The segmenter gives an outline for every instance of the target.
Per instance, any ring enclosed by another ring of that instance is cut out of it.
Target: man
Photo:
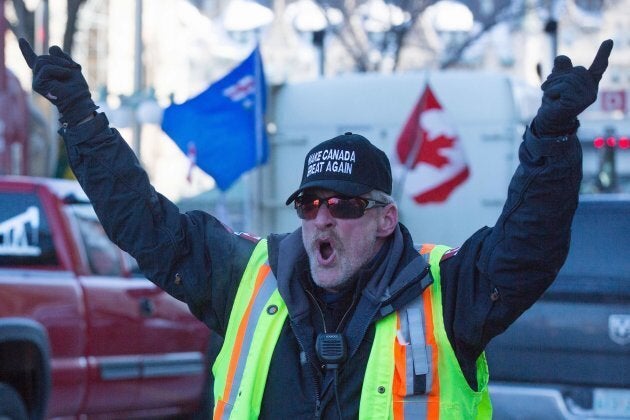
[[[226,339],[214,367],[215,418],[491,418],[487,367],[483,350],[490,339],[503,331],[540,296],[553,280],[567,256],[571,222],[577,203],[581,172],[581,148],[575,135],[578,125],[577,116],[596,99],[598,84],[608,64],[613,41],[603,42],[590,68],[574,67],[566,56],[556,57],[553,70],[543,86],[542,104],[520,147],[520,164],[512,180],[504,209],[494,228],[483,227],[457,249],[427,245],[418,250],[406,228],[398,222],[397,206],[391,198],[392,180],[389,162],[384,153],[359,134],[346,133],[317,145],[306,155],[301,185],[288,199],[302,220],[302,227],[291,234],[271,235],[263,241],[229,231],[211,215],[198,211],[180,214],[176,206],[154,190],[131,150],[102,113],[98,115],[79,65],[57,47],[50,48],[50,55],[37,56],[23,39],[19,44],[29,67],[33,68],[33,88],[58,107],[63,125],[61,131],[74,173],[90,198],[110,238],[137,259],[146,276],[175,297],[187,303],[194,314]]]

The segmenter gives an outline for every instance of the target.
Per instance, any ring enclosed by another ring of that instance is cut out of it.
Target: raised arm
[[[254,244],[230,231],[211,215],[201,212],[180,213],[177,207],[153,188],[146,173],[127,144],[116,130],[110,127],[105,114],[95,114],[97,108],[92,99],[80,65],[56,46],[51,47],[48,55],[36,55],[26,41],[21,39],[19,44],[27,64],[33,71],[33,90],[45,97],[59,109],[62,126],[60,133],[64,139],[71,167],[82,187],[88,196],[109,237],[122,249],[134,256],[147,277],[175,297],[188,303],[193,313],[219,332],[224,329],[235,291]]]
[[[568,254],[572,219],[577,206],[582,173],[582,151],[576,132],[579,125],[577,116],[596,100],[599,82],[608,64],[608,59],[613,43],[609,40],[602,43],[590,68],[574,66],[568,57],[560,56],[555,59],[553,70],[542,86],[543,95],[542,103],[534,120],[525,133],[519,152],[520,164],[512,178],[504,208],[494,227],[480,230],[465,243],[456,256],[442,263],[445,304],[445,324],[460,359],[474,360],[492,338],[502,332],[536,301],[555,279]]]
[[[581,66],[574,66],[568,57],[560,56],[555,59],[553,70],[542,86],[543,94],[542,103],[519,151],[520,164],[515,173],[509,187],[508,197],[501,215],[482,249],[480,264],[481,270],[500,297],[495,309],[498,316],[496,330],[488,331],[491,336],[501,331],[535,302],[552,282],[565,261],[569,248],[571,223],[577,206],[582,173],[582,151],[576,132],[579,125],[577,116],[596,100],[599,82],[608,65],[608,60],[613,44],[610,39],[602,43],[589,70]]]

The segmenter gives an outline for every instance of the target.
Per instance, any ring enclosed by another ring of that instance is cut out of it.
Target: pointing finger
[[[613,45],[613,41],[609,39],[601,44],[592,64],[591,65],[588,70],[592,77],[597,81],[599,81],[604,73],[608,66],[608,58],[611,52]]]
[[[37,58],[37,56],[33,50],[28,42],[23,38],[19,38],[19,47],[26,62],[28,66],[32,69]]]

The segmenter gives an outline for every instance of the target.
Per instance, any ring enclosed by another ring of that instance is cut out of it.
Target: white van
[[[389,155],[394,171],[394,195],[400,206],[401,220],[410,230],[416,241],[459,245],[479,227],[494,225],[507,194],[508,183],[518,163],[517,151],[525,125],[531,121],[540,102],[540,89],[515,81],[508,76],[496,73],[469,71],[426,71],[402,74],[349,74],[333,78],[283,85],[273,91],[267,117],[274,129],[270,136],[270,160],[262,172],[257,194],[262,212],[260,234],[291,231],[300,225],[292,206],[285,206],[284,201],[299,186],[305,154],[318,143],[348,131],[363,135]],[[396,182],[402,168],[395,154],[396,143],[405,123],[428,84],[449,119],[451,128],[455,131],[469,169],[469,177],[451,193],[443,203],[417,204],[410,193],[418,179],[407,174],[403,191]]]

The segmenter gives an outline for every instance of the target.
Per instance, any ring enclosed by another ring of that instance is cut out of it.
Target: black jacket
[[[568,251],[571,221],[577,204],[582,165],[580,144],[575,136],[538,139],[527,129],[519,152],[520,164],[512,179],[504,209],[495,226],[482,228],[441,262],[442,291],[445,326],[461,367],[471,387],[476,387],[475,361],[491,338],[502,332],[545,291],[561,268]],[[92,120],[77,127],[61,130],[74,173],[92,202],[105,230],[113,241],[136,258],[146,276],[173,296],[187,303],[192,313],[220,335],[224,334],[240,279],[257,239],[247,235],[234,233],[209,214],[199,211],[181,214],[174,204],[155,191],[127,144],[115,129],[109,128],[106,116],[100,114]],[[332,378],[321,367],[314,350],[315,336],[325,328],[318,307],[339,321],[335,303],[323,301],[309,279],[307,261],[299,230],[289,234],[269,236],[269,259],[290,314],[273,354],[262,405],[261,418],[308,418],[320,414],[325,418],[337,418]],[[412,238],[404,225],[399,225],[389,242],[370,265],[357,274],[357,289],[349,291],[342,307],[351,309],[341,328],[349,341],[350,357],[340,369],[337,391],[344,419],[357,417],[361,386],[374,332],[374,321],[419,294],[430,281],[424,261],[417,253],[413,244],[431,242],[431,238]]]

